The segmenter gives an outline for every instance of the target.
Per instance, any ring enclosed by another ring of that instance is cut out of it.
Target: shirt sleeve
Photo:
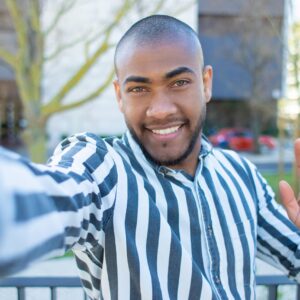
[[[275,200],[275,195],[271,187],[267,183],[260,173],[255,169],[254,179],[256,188],[257,200],[257,221],[258,225],[257,230],[257,256],[267,262],[280,269],[288,276],[300,282],[300,278],[299,274],[300,268],[300,230],[290,221],[284,208],[284,207]]]
[[[34,261],[63,254],[70,249],[85,249],[91,247],[100,242],[107,223],[111,217],[114,204],[117,181],[116,166],[106,143],[96,136],[91,134],[80,134],[68,138],[59,145],[47,165],[34,164],[19,156],[3,149],[0,150],[0,276],[8,275],[24,268]]]

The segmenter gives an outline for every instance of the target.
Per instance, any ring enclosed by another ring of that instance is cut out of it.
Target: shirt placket
[[[194,189],[197,201],[197,205],[199,209],[200,217],[199,219],[201,224],[200,225],[202,230],[201,230],[204,235],[204,239],[206,243],[206,255],[208,256],[209,260],[208,268],[207,272],[210,276],[210,280],[212,284],[213,289],[220,299],[223,299],[222,294],[224,293],[221,287],[221,281],[218,274],[220,274],[219,269],[220,265],[218,259],[217,250],[217,246],[215,241],[212,222],[209,216],[211,215],[209,205],[207,201],[204,193],[200,186],[200,176],[196,176],[197,180],[194,181]],[[199,164],[200,166],[196,175],[201,174],[202,166],[202,159]]]

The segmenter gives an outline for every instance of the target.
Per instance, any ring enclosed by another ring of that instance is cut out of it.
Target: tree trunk
[[[31,123],[30,125],[25,131],[23,135],[24,140],[28,155],[31,160],[38,163],[45,163],[48,157],[47,156],[47,142],[46,123],[44,122],[38,122],[38,124],[33,124]]]

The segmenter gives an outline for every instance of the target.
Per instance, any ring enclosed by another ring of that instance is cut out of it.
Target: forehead
[[[140,43],[133,41],[130,43],[126,43],[119,52],[117,56],[116,63],[117,72],[119,80],[125,77],[134,75],[141,76],[155,76],[155,74],[165,73],[178,67],[187,67],[191,69],[196,73],[202,70],[203,61],[200,43],[196,39],[186,38],[182,38],[180,39],[174,39],[162,40]]]

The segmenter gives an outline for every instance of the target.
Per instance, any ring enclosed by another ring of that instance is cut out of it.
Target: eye
[[[147,90],[146,88],[141,86],[136,86],[138,87],[132,87],[128,88],[127,92],[128,91],[130,93],[142,93],[147,91]]]
[[[177,87],[185,86],[185,85],[189,84],[190,81],[185,79],[181,79],[176,81],[175,81],[172,86]]]

